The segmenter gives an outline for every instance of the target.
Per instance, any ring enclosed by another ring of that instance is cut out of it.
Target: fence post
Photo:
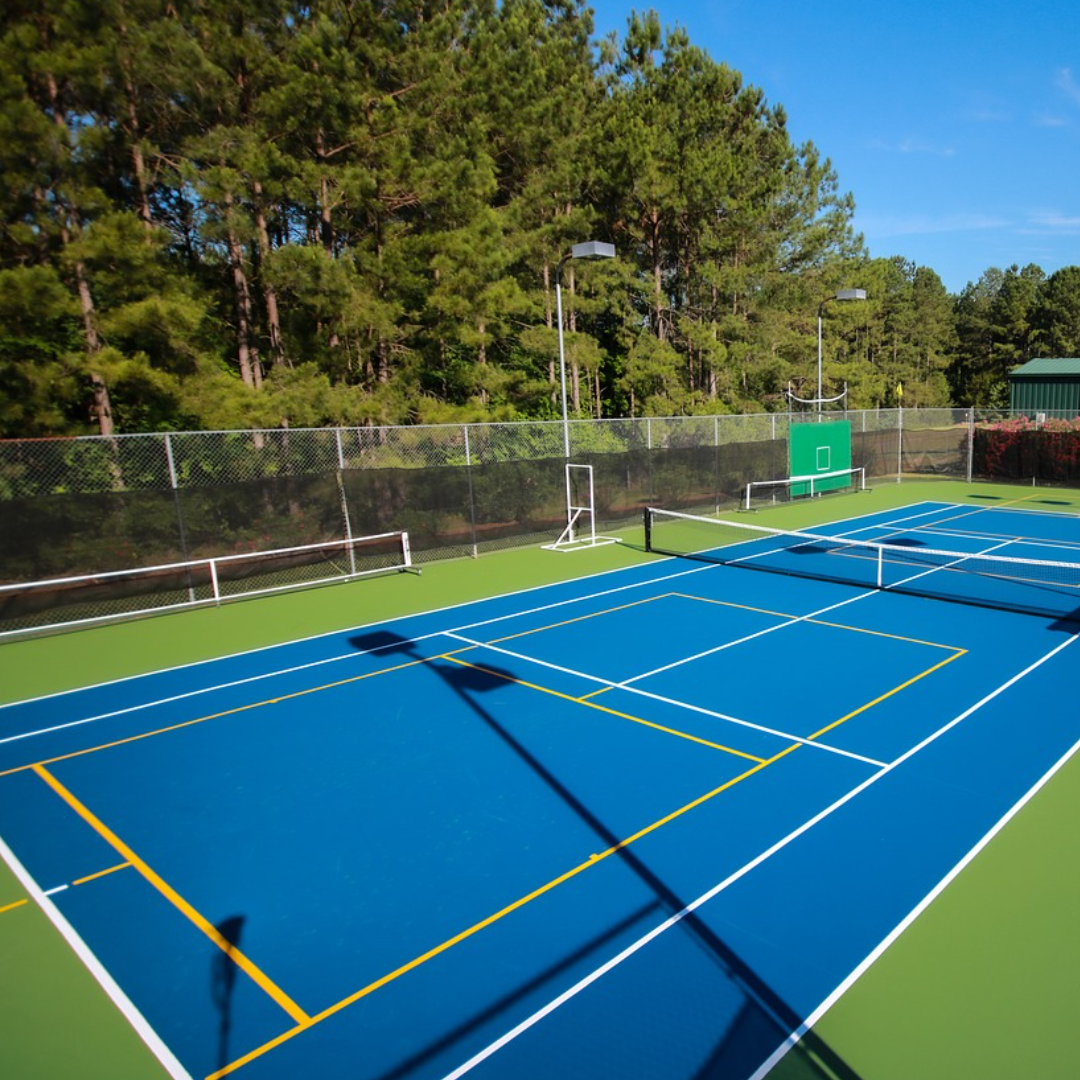
[[[968,408],[968,450],[967,473],[967,480],[970,484],[973,478],[973,451],[975,427],[974,416],[974,407]]]
[[[174,508],[177,520],[179,539],[183,562],[188,560],[188,552],[186,540],[186,532],[179,492],[178,476],[176,469],[170,433],[166,432],[164,436],[165,449],[170,485],[173,494]],[[189,572],[188,577],[188,590],[189,600],[193,602],[196,598],[195,588]]]
[[[897,483],[901,482],[902,467],[903,427],[903,409],[902,406],[898,408],[898,435],[897,458]]]
[[[468,424],[463,424],[464,441],[470,511],[471,545],[471,555],[474,559],[478,557],[478,551],[476,537],[476,512],[471,457],[471,450]]]

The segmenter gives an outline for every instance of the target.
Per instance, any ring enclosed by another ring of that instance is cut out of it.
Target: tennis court
[[[651,519],[652,548],[691,556],[653,559],[616,571],[13,704],[0,709],[0,835],[30,899],[56,912],[107,972],[173,1076],[320,1077],[764,1077],[803,1029],[1050,771],[1074,750],[1079,733],[1068,714],[1080,582],[1070,577],[1080,543],[1078,518],[1043,510],[925,502],[821,526],[799,539],[733,526],[709,540],[714,524],[676,515]]]

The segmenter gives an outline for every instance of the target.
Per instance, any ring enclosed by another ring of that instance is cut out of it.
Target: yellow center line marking
[[[670,593],[664,593],[653,596],[647,597],[603,610],[582,615],[569,619],[509,635],[488,640],[485,644],[497,644],[518,638],[569,625],[615,612],[624,610],[671,596],[676,594]]]
[[[536,684],[531,683],[492,669],[458,659],[447,654],[444,658],[453,663],[476,670],[512,683],[600,711],[693,742],[759,763],[765,759],[675,729],[628,714]]]
[[[256,965],[233,944],[211,923],[182,897],[82,803],[57,779],[41,765],[33,765],[33,771],[160,893],[181,912],[278,1004],[295,1022],[302,1023],[309,1019],[308,1014],[301,1008]]]
[[[958,649],[953,655],[945,659],[835,721],[808,736],[807,740],[813,740],[830,731],[856,716],[912,685],[925,677],[949,664],[968,652],[963,649]]]
[[[794,619],[799,617],[791,614],[725,600],[699,596],[679,592],[671,594],[685,599],[764,614],[775,617],[787,619]]]
[[[430,662],[439,657],[430,657],[409,661],[373,672],[367,673],[247,704],[117,740],[1,771],[1,777],[93,753],[146,739],[209,721],[239,714],[259,708],[350,684],[355,682]],[[468,645],[453,651],[455,653],[469,651],[477,646]]]
[[[589,693],[581,695],[573,700],[583,703],[588,703],[590,699],[594,698],[604,693],[609,692],[615,688],[612,686],[605,686]]]
[[[208,1076],[205,1080],[217,1080],[257,1058],[303,1031],[328,1018],[498,921],[560,885],[618,853],[633,843],[712,799],[799,748],[800,744],[792,744],[769,759],[761,760],[751,768],[645,827],[601,852],[589,855],[588,859],[482,920],[332,1005],[315,1015]]]
[[[27,898],[24,898],[8,904],[0,906],[0,914],[16,909],[25,905],[29,902]]]
[[[130,867],[131,863],[126,861],[119,864],[83,877],[75,880],[71,884],[74,886],[81,885],[113,873],[119,870]]]
[[[923,640],[902,635],[839,623],[821,619],[768,610],[711,598],[679,593],[674,595],[700,602],[738,608],[786,619],[795,620],[810,624],[814,624],[874,636],[953,651],[959,648],[958,646]]]

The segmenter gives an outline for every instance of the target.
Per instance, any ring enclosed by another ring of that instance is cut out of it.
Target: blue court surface
[[[1045,615],[1008,611],[1009,596],[986,607],[700,560],[660,558],[630,569],[0,708],[0,835],[29,892],[85,943],[175,1076],[370,1080],[637,1077],[655,1080],[762,1077],[796,1035],[1075,746],[1076,585],[1021,579],[1054,599]],[[815,530],[845,540],[881,540],[916,548],[1080,562],[1080,519],[1048,513],[924,503]],[[953,584],[955,564],[941,560],[916,569],[942,591],[978,601],[978,583]],[[767,561],[761,546],[745,548],[746,563]]]

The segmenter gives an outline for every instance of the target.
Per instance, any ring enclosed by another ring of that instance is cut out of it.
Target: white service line
[[[444,636],[490,651],[604,686],[611,689],[622,689],[626,692],[711,717],[814,748],[818,750],[854,759],[878,768],[885,768],[885,763],[820,742],[808,739],[712,710],[645,691],[637,687],[625,686],[600,677],[588,674],[569,668],[450,632]]]
[[[877,590],[871,590],[842,601],[801,616],[782,616],[786,621],[671,663],[632,677],[615,684],[618,688],[627,689],[631,684],[644,679],[725,650],[732,647],[812,619],[849,604],[866,598],[875,594]]]
[[[944,725],[917,745],[845,794],[776,843],[596,969],[447,1075],[443,1080],[456,1080],[463,1076],[651,942],[753,870],[923,749],[1074,642],[1077,635],[1073,635],[1042,657],[986,695],[978,702]],[[808,1021],[788,1039],[797,1040],[809,1025]],[[751,1080],[761,1080],[767,1071],[764,1064]],[[864,962],[868,967],[872,959]],[[793,1041],[784,1046],[795,1045]]]
[[[160,1063],[173,1080],[192,1080],[191,1076],[123,991],[100,961],[25,868],[4,841],[0,837],[0,857],[8,866],[30,896],[40,908]]]

